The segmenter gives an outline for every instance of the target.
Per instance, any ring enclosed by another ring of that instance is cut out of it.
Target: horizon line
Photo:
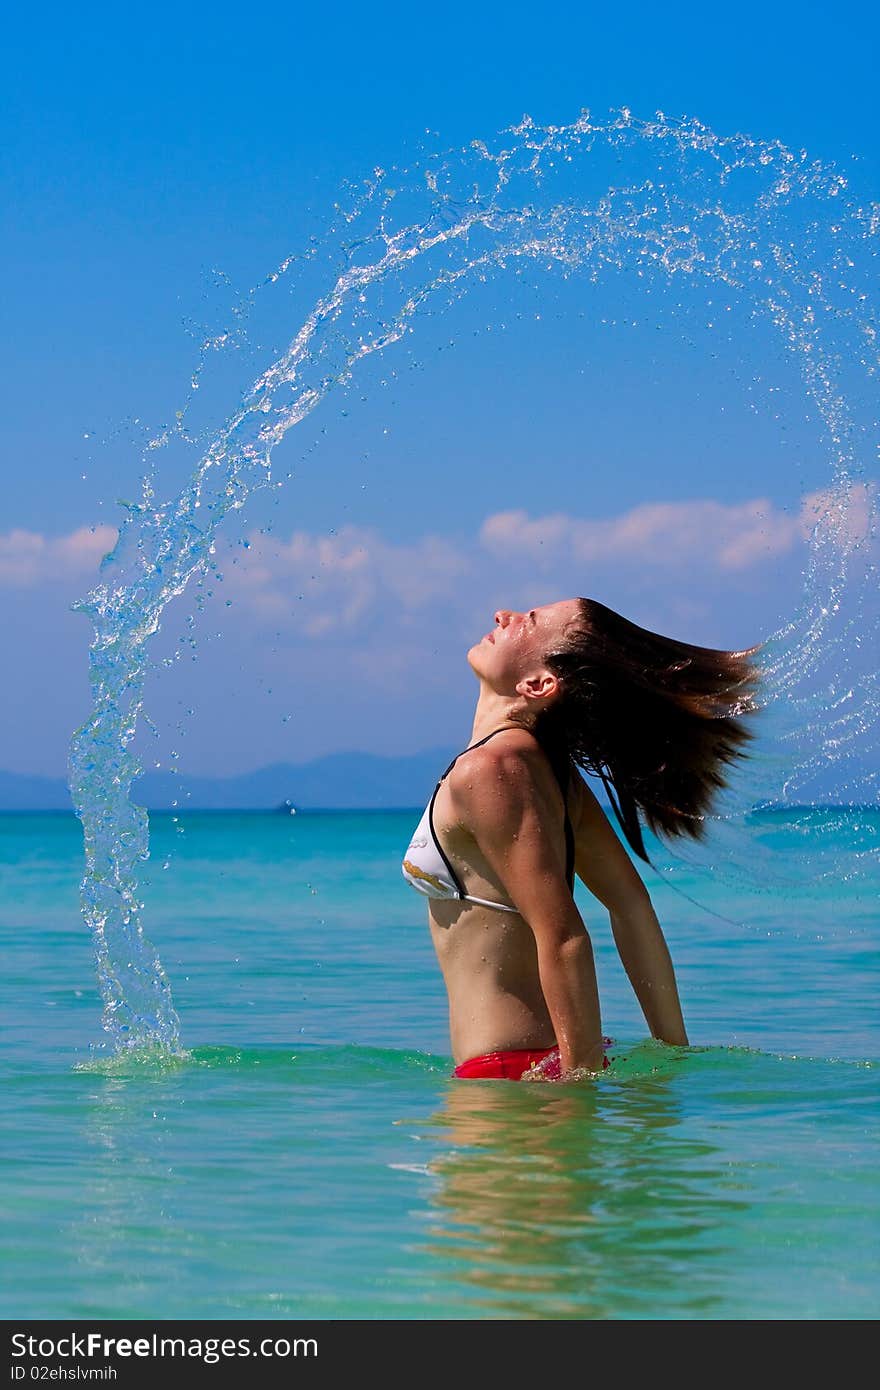
[[[211,806],[185,805],[140,806],[151,815],[174,815],[187,814],[220,815],[239,814],[294,818],[299,815],[357,814],[390,814],[420,812],[423,808],[420,803],[402,804],[390,806],[373,805],[363,806],[298,806],[291,803],[271,806]],[[880,802],[822,802],[790,802],[756,803],[748,808],[747,814],[819,810],[854,811],[867,812],[880,811]],[[77,815],[75,807],[17,807],[0,805],[0,815]]]

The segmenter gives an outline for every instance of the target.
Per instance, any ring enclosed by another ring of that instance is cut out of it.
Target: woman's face
[[[571,627],[582,625],[579,599],[569,599],[524,611],[499,610],[495,613],[495,627],[468,651],[468,661],[475,673],[501,693],[514,693],[518,682],[545,669],[544,660],[547,654],[556,649]]]

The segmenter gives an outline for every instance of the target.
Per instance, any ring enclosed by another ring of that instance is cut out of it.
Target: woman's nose
[[[495,614],[495,622],[504,628],[510,620],[511,616],[510,610],[498,610]]]

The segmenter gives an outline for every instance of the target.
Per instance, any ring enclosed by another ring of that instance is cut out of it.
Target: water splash
[[[586,111],[568,126],[539,126],[527,117],[497,137],[389,171],[377,169],[328,230],[327,246],[342,262],[284,350],[263,370],[209,439],[191,477],[173,500],[160,502],[146,479],[141,503],[127,504],[116,547],[103,563],[100,581],[77,606],[95,626],[89,657],[94,710],[71,740],[69,785],[85,836],[82,912],[95,937],[105,1030],[117,1049],[150,1048],[180,1053],[179,1023],[164,970],[143,932],[136,865],[149,855],[147,814],[128,795],[142,768],[130,748],[142,710],[149,646],[168,602],[211,567],[218,529],[257,490],[272,485],[272,450],[330,394],[351,382],[364,362],[414,334],[423,315],[445,310],[475,286],[529,267],[595,282],[612,275],[722,285],[756,320],[771,321],[794,360],[823,425],[829,472],[810,542],[801,608],[765,645],[763,750],[719,805],[710,845],[729,876],[749,874],[751,841],[744,828],[755,804],[797,795],[828,760],[848,770],[839,783],[845,799],[875,799],[877,775],[845,757],[876,740],[877,678],[847,680],[854,641],[875,642],[877,495],[865,465],[876,458],[875,392],[878,357],[876,312],[868,296],[880,207],[847,201],[845,177],[798,152],[739,134],[721,138],[697,120],[637,119],[625,108],[597,121]],[[303,271],[317,248],[286,259],[251,295],[243,315],[266,289]],[[868,404],[843,388],[844,369],[857,370]],[[682,858],[705,862],[704,850],[683,847]],[[168,443],[174,429],[150,441],[155,449]],[[185,411],[180,411],[175,432],[186,435]],[[205,350],[229,339],[220,333]]]

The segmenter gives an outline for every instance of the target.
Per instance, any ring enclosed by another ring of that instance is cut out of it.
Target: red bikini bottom
[[[453,1076],[463,1079],[505,1079],[518,1080],[534,1066],[544,1062],[540,1069],[542,1077],[552,1081],[561,1077],[561,1063],[558,1047],[543,1049],[507,1050],[494,1052],[475,1057],[464,1062],[455,1068]],[[603,1058],[603,1068],[609,1067],[609,1060],[606,1054]],[[606,1044],[612,1040],[605,1039]]]

